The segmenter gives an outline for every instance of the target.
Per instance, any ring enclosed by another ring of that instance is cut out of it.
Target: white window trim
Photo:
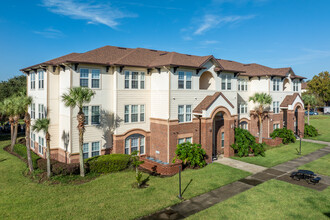
[[[248,112],[248,107],[247,103],[240,103],[238,107],[238,113],[241,114],[247,114]],[[243,106],[244,111],[242,112],[241,110]]]
[[[234,76],[233,78],[232,74],[230,74],[222,73],[220,76],[221,81],[220,85],[220,89],[223,90],[229,91],[233,91],[233,82]],[[230,89],[228,89],[229,81],[230,83]],[[225,83],[225,85],[223,89],[222,84]],[[229,79],[230,77],[230,81]]]
[[[272,83],[272,87],[273,85],[272,90],[276,92],[281,91],[280,86],[281,79],[277,78],[273,78]],[[274,88],[275,85],[275,90]]]
[[[31,84],[30,82],[30,88],[31,90],[35,90],[36,84],[36,75],[37,75],[34,71],[30,73],[30,80]]]
[[[237,79],[238,85],[238,91],[243,91],[245,91],[243,92],[248,91],[248,87],[247,83],[248,85],[248,80],[244,78],[239,78]],[[243,86],[243,90],[242,90],[242,86]]]
[[[193,73],[194,72],[190,71],[177,70],[178,74],[178,79],[177,84],[178,82],[177,88],[180,90],[186,89],[188,90],[192,90],[193,88]],[[183,83],[183,88],[179,88],[179,81],[182,81]],[[179,79],[179,74],[180,72],[183,73],[183,79]],[[190,80],[187,79],[187,73],[190,73],[191,75]],[[187,88],[187,82],[190,82],[190,88]]]
[[[192,122],[193,116],[192,111],[194,110],[192,109],[193,105],[191,104],[187,104],[185,105],[178,105],[178,112],[177,110],[178,114],[178,122],[181,123],[188,123]],[[183,118],[184,118],[182,122],[179,121],[179,106],[184,106],[183,114]],[[187,121],[186,118],[188,114],[187,113],[187,106],[190,106],[190,121]]]
[[[124,105],[124,123],[127,124],[128,124],[145,123],[146,121],[146,106],[145,104],[127,104],[129,105]],[[137,107],[138,109],[137,114],[138,120],[137,122],[133,122],[131,121],[132,117],[132,107],[133,105],[137,105],[139,107]],[[126,116],[125,110],[125,106],[128,106],[129,110],[128,115],[128,122],[125,122],[125,114]],[[143,111],[144,117],[144,121],[141,121],[141,116],[142,112],[141,111],[141,106],[143,105],[144,107],[144,113]]]
[[[101,90],[102,88],[102,69],[100,68],[92,68],[84,67],[80,67],[77,73],[79,74],[79,87],[80,85],[80,79],[87,79],[88,81],[88,86],[85,88],[89,88],[93,90]],[[92,88],[92,71],[95,70],[99,70],[100,74],[99,81],[99,88]],[[87,69],[88,71],[88,77],[81,77],[80,73],[81,69]]]
[[[87,124],[84,125],[88,127],[92,126],[96,126],[100,124],[102,122],[100,121],[99,122],[98,124],[92,124],[92,107],[94,106],[98,106],[99,108],[99,121],[100,119],[101,120],[101,116],[102,106],[100,105],[85,105],[82,107],[88,107],[88,119]]]
[[[37,71],[38,75],[37,73],[38,77],[38,88],[39,90],[43,90],[44,88],[44,86],[45,82],[44,84],[45,71],[43,70],[39,70]],[[40,83],[41,85],[43,87],[40,87]],[[42,78],[39,77],[42,76]]]
[[[280,106],[279,101],[273,101],[273,107],[272,105],[273,109],[273,113],[275,114],[279,114],[280,112]]]
[[[191,139],[191,142],[189,143],[193,143],[193,137],[186,137],[182,138],[178,138],[177,143],[180,144],[180,140],[184,140],[183,141],[182,143],[187,143],[188,142],[187,139]]]
[[[98,140],[94,141],[85,142],[82,144],[88,144],[88,157],[84,159],[91,158],[92,156],[92,151],[93,153],[92,149],[92,145],[93,143],[97,143],[98,141],[99,145],[99,155],[95,155],[98,156],[100,156],[102,151],[102,147],[101,143],[102,144],[101,140]],[[83,152],[83,154],[85,153],[87,152]]]
[[[138,139],[138,155],[145,155],[146,153],[146,137],[142,135],[140,136],[135,137]],[[131,155],[132,151],[132,139],[134,138],[127,137],[126,139],[125,137],[124,143],[124,154],[126,154],[125,151],[125,149],[129,149],[128,150],[128,155]],[[142,154],[140,153],[141,147],[141,138],[145,139],[144,140],[144,153]],[[126,146],[126,142],[127,138],[129,142],[129,147],[127,148]]]
[[[130,89],[131,90],[145,90],[146,88],[146,71],[130,70],[125,69],[121,72],[124,73],[124,84],[123,88],[126,90]],[[137,88],[132,88],[132,76],[133,78],[132,72],[136,72],[138,73],[137,80],[137,84],[138,82]],[[128,79],[125,78],[126,71],[127,73],[128,71],[129,75]],[[144,81],[144,88],[141,88],[141,82]],[[127,80],[128,82],[128,88],[126,88],[125,83]],[[144,79],[142,79],[142,75],[144,74]]]

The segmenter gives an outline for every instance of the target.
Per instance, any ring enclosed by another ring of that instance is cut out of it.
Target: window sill
[[[147,122],[143,121],[140,121],[142,122],[125,122],[123,123],[128,125],[129,124],[143,124]]]

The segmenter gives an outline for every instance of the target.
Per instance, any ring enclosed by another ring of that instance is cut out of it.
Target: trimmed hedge
[[[280,129],[280,128],[274,130],[270,135],[270,138],[271,136],[274,140],[277,137],[282,138],[282,143],[285,144],[291,143],[295,143],[296,139],[293,131],[288,129],[284,127],[285,128]]]
[[[319,135],[318,131],[315,127],[311,125],[305,124],[304,131],[304,136],[309,137],[314,137]]]
[[[13,151],[19,155],[23,158],[27,160],[27,150],[25,145],[21,144],[16,144]],[[38,167],[37,161],[41,159],[41,157],[40,157],[32,151],[31,150],[31,155],[33,167],[35,169],[39,168]]]
[[[85,160],[85,164],[87,165],[87,169],[92,173],[108,173],[120,171],[126,169],[130,166],[131,159],[131,155],[121,154],[110,154],[106,155],[96,156]]]
[[[261,144],[257,143],[255,137],[247,130],[239,128],[235,128],[235,143],[230,146],[236,151],[238,156],[241,157],[245,156],[249,156],[250,153],[252,153],[256,156],[258,155],[265,156],[265,147],[264,149],[265,144],[263,143]]]
[[[53,174],[56,175],[68,175],[79,174],[80,170],[79,164],[78,163],[66,164],[55,160],[51,160],[51,169]],[[45,159],[39,159],[38,162],[38,168],[44,171],[47,171],[47,160]]]

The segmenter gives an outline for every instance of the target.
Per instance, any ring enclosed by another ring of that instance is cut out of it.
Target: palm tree
[[[14,125],[15,105],[14,101],[12,97],[8,98],[6,98],[1,104],[1,114],[6,116],[7,117],[11,127],[11,145],[10,150],[13,151],[12,142],[13,144],[14,134]]]
[[[310,108],[311,106],[315,106],[317,103],[317,101],[316,97],[312,94],[303,94],[302,98],[305,105],[307,105],[308,117],[308,124],[309,126],[310,112]]]
[[[16,144],[18,129],[18,124],[20,117],[23,113],[25,113],[26,106],[23,105],[22,101],[23,101],[21,96],[13,96],[12,98],[11,96],[12,104],[12,114],[13,132],[13,136],[11,144],[11,150],[12,152],[15,144]]]
[[[31,118],[28,110],[28,106],[31,105],[32,101],[32,97],[26,96],[22,94],[21,98],[22,100],[22,104],[25,110],[25,113],[24,120],[26,128],[25,131],[26,141],[27,155],[28,161],[28,165],[30,172],[33,172],[33,168],[31,155],[30,144],[30,132]]]
[[[258,104],[255,109],[255,112],[253,113],[255,117],[258,117],[259,123],[259,143],[262,143],[263,122],[263,121],[267,116],[268,110],[269,109],[267,109],[272,102],[272,97],[269,95],[265,93],[255,93],[253,96],[249,97],[249,101],[251,101],[256,104]]]
[[[41,118],[43,119],[37,119],[32,127],[32,130],[35,131],[39,132],[42,131],[46,134],[46,150],[47,168],[47,175],[48,179],[51,175],[50,154],[50,135],[48,130],[49,130],[50,119],[46,118]]]
[[[80,169],[80,174],[83,178],[85,175],[84,165],[83,158],[83,138],[85,130],[85,116],[82,110],[83,109],[83,105],[89,103],[94,95],[95,95],[95,92],[88,88],[82,87],[75,87],[70,89],[69,89],[68,93],[63,94],[62,96],[62,100],[65,104],[65,106],[73,108],[78,106],[79,113],[78,111],[77,117],[78,125],[77,127],[79,131],[79,139]]]

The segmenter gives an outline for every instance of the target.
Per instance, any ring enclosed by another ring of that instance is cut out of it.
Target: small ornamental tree
[[[139,160],[138,151],[133,151],[131,155],[132,157],[132,164],[135,169],[136,177],[135,175],[137,188],[140,188],[146,185],[146,184],[149,180],[150,176],[149,175],[146,179],[142,179],[142,172],[138,170],[138,167],[145,162]]]
[[[189,142],[185,142],[177,145],[177,148],[175,152],[176,156],[174,157],[172,163],[173,161],[174,164],[176,159],[180,159],[185,167],[187,166],[196,167],[204,167],[206,164],[205,158],[206,154],[205,150],[201,148],[201,145],[197,144],[193,144]]]

